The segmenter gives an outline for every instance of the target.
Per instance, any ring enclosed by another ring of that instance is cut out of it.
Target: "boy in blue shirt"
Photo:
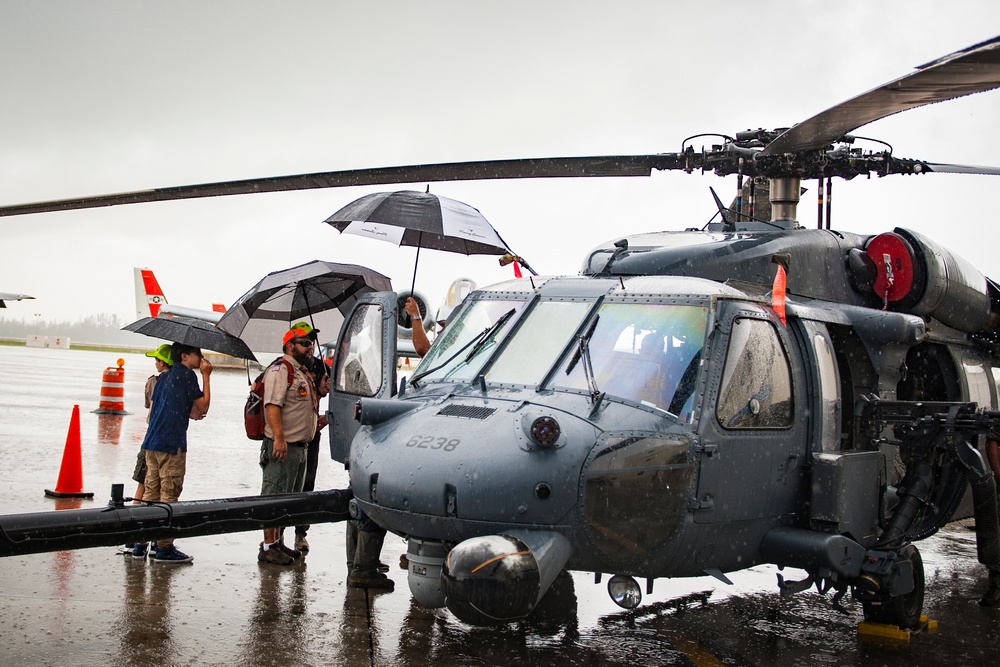
[[[211,364],[203,358],[200,349],[174,342],[171,352],[174,365],[159,377],[152,400],[148,426],[142,448],[145,452],[147,469],[143,501],[176,502],[181,494],[186,469],[187,433],[189,419],[202,419],[207,413],[211,402],[210,384]],[[157,540],[155,553],[149,557],[153,563],[189,563],[194,559],[175,548],[172,539]],[[132,557],[142,558],[146,549],[146,544],[137,544]],[[199,388],[195,368],[200,369],[203,387]]]

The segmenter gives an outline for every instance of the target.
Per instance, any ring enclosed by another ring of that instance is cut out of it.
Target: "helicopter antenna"
[[[728,232],[737,231],[734,222],[731,217],[732,211],[724,205],[724,204],[717,194],[713,187],[710,186],[710,191],[716,204],[718,210],[718,214],[721,215],[723,222],[723,231]],[[737,195],[737,202],[741,201],[740,195]],[[737,212],[741,204],[737,203]],[[742,183],[739,188],[742,189]]]

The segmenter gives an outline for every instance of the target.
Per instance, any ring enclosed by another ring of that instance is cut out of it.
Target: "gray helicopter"
[[[960,258],[915,232],[900,228],[874,236],[799,228],[795,220],[801,178],[930,171],[997,171],[937,165],[829,146],[859,121],[928,101],[927,82],[949,89],[939,97],[1000,84],[1000,39],[946,58],[783,133],[747,132],[708,152],[657,156],[671,168],[708,169],[769,181],[771,220],[761,221],[738,203],[706,230],[633,235],[599,246],[585,258],[579,277],[526,277],[479,290],[468,297],[411,376],[397,388],[392,374],[397,310],[392,294],[369,295],[341,330],[331,393],[332,455],[349,466],[354,509],[408,539],[409,585],[416,600],[481,625],[527,617],[563,569],[610,573],[609,593],[620,605],[634,608],[642,597],[636,578],[712,575],[727,582],[725,573],[765,562],[806,570],[803,581],[778,580],[781,592],[834,591],[835,605],[850,591],[869,620],[915,628],[921,616],[925,577],[915,543],[969,510],[966,489],[970,487],[981,561],[991,570],[991,589],[983,601],[996,604],[1000,579],[1000,539],[994,478],[977,446],[1000,425],[996,411],[998,287]],[[773,283],[779,264],[788,269],[786,295]]]
[[[352,493],[324,492],[272,499],[241,499],[240,506],[178,503],[171,518],[151,520],[153,509],[113,502],[110,508],[0,518],[0,554],[26,553],[175,535],[246,530],[304,516],[314,523],[364,514],[408,541],[408,583],[415,600],[475,624],[506,623],[530,616],[564,569],[607,574],[609,595],[626,609],[641,604],[640,579],[711,575],[728,582],[727,573],[765,562],[804,570],[803,580],[777,579],[782,593],[831,592],[837,607],[850,592],[868,620],[912,628],[921,622],[925,580],[917,543],[954,518],[975,515],[979,559],[991,572],[983,605],[1000,603],[1000,526],[993,472],[984,456],[1000,431],[997,391],[1000,380],[1000,288],[932,239],[900,227],[869,237],[823,228],[805,230],[795,221],[802,180],[940,172],[1000,175],[997,169],[925,162],[857,148],[847,132],[886,115],[1000,86],[1000,37],[940,59],[787,130],[744,132],[707,149],[653,155],[490,161],[357,170],[191,186],[0,208],[3,215],[265,191],[450,180],[647,175],[663,168],[739,175],[741,195],[704,229],[618,237],[589,252],[577,277],[526,277],[473,291],[453,314],[418,367],[403,382],[396,378],[397,295],[368,294],[348,317],[337,344],[329,411],[331,456],[349,467]],[[766,191],[771,216],[764,221],[756,201]]]

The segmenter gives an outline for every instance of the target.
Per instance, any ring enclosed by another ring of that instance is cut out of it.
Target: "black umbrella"
[[[279,350],[283,336],[295,322],[304,321],[321,331],[321,340],[332,341],[336,339],[345,317],[362,294],[378,291],[392,291],[390,278],[365,267],[316,260],[296,267],[269,273],[227,310],[217,325],[221,330],[238,337],[253,350]]]
[[[400,191],[389,193],[377,193],[364,196],[348,204],[324,221],[342,232],[354,234],[402,245],[418,247],[414,270],[414,283],[420,248],[428,248],[469,255],[476,254],[504,255],[510,251],[494,229],[478,210],[467,204],[434,194],[411,191]]]
[[[170,317],[145,317],[122,328],[123,329],[159,339],[178,343],[256,361],[256,358],[244,341],[220,329],[216,325],[200,320],[178,316]]]

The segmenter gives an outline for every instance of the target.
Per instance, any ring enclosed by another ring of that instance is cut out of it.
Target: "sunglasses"
[[[294,340],[293,342],[298,345],[304,348],[310,348],[313,346],[313,342],[308,340]]]

